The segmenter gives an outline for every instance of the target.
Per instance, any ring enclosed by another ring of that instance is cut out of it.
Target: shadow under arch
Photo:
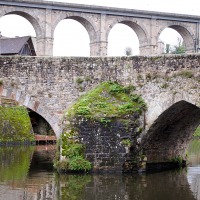
[[[186,51],[190,52],[195,50],[195,47],[194,40],[191,33],[190,32],[186,27],[179,25],[170,25],[166,27],[162,27],[159,32],[157,36],[157,42],[159,39],[159,37],[162,31],[167,28],[170,28],[176,31],[182,36],[184,44],[185,44]]]
[[[139,45],[140,51],[146,46],[148,46],[148,40],[147,35],[145,29],[145,28],[138,24],[132,21],[126,20],[120,20],[122,21],[118,21],[114,22],[111,26],[110,24],[106,34],[106,38],[108,41],[108,36],[112,28],[117,24],[122,24],[126,25],[132,29],[136,34],[138,38],[139,42]]]
[[[147,168],[148,170],[148,165],[155,164],[163,163],[165,168],[165,163],[171,162],[175,159],[180,157],[185,161],[187,156],[186,151],[190,140],[191,140],[193,134],[197,127],[200,123],[200,108],[192,104],[182,100],[174,104],[169,108],[162,113],[155,121],[150,128],[142,140],[142,146],[144,153],[147,157]]]
[[[31,122],[34,134],[43,135],[55,136],[55,133],[52,128],[50,124],[40,115],[36,112],[28,108],[27,108]]]
[[[4,15],[4,16],[12,14],[18,15],[24,18],[30,22],[34,29],[36,34],[36,37],[41,37],[42,35],[42,30],[40,26],[38,21],[32,16],[29,14],[25,12],[19,11],[12,11],[7,13]]]

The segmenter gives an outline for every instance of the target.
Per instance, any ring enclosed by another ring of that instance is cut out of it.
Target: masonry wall
[[[148,128],[158,116],[166,109],[176,102],[183,99],[200,107],[199,95],[200,63],[200,55],[196,55],[169,56],[145,57],[110,57],[76,58],[54,57],[0,57],[0,79],[3,84],[3,88],[0,93],[4,96],[10,97],[35,111],[46,119],[54,129],[58,136],[62,132],[61,122],[63,111],[75,102],[78,97],[101,82],[109,80],[116,81],[124,85],[132,85],[136,86],[136,91],[141,94],[143,98],[146,102],[149,109],[146,114],[146,121]]]

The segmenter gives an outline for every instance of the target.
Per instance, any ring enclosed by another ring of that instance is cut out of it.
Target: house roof
[[[26,42],[28,42],[28,40],[32,37],[28,36],[24,36],[24,37],[7,38],[0,38],[0,55],[14,54],[18,54]]]

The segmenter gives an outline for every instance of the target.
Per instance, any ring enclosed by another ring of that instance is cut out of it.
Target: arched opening
[[[28,109],[29,116],[31,121],[33,131],[35,136],[36,142],[36,144],[42,144],[51,143],[55,143],[56,141],[56,137],[54,132],[51,126],[50,125],[42,116],[35,112],[30,109]]]
[[[160,54],[165,53],[169,53],[178,54],[188,52],[194,52],[195,49],[193,40],[191,35],[187,29],[181,26],[176,25],[172,25],[162,30],[162,31],[159,36],[158,43],[158,53]]]
[[[172,166],[167,164],[171,163],[175,163],[172,161],[178,161],[175,159],[180,159],[185,162],[187,156],[186,151],[193,134],[197,127],[200,123],[200,108],[192,104],[185,101],[179,101],[173,105],[161,114],[153,124],[147,133],[144,137],[142,141],[142,146],[147,157],[147,169],[155,166],[163,167],[165,168]]]
[[[26,36],[29,36],[36,37],[36,32],[34,26],[35,22],[33,25],[30,20],[29,22],[29,17],[21,13],[15,12],[14,13],[10,13],[0,18],[0,30],[2,35],[6,37]]]
[[[31,36],[31,37],[35,51],[37,49],[36,40],[36,32],[33,24],[27,19],[31,18],[27,16],[29,15],[22,15],[22,13],[15,12],[17,13],[14,14],[10,13],[0,18],[0,25],[1,39],[12,38],[26,36]],[[39,29],[37,25],[37,30],[39,30]],[[39,33],[41,31],[38,31],[38,35]],[[35,21],[34,24],[36,23]]]
[[[89,33],[86,29],[83,24],[87,23],[83,19],[81,22],[79,18],[78,21],[76,17],[72,19],[65,19],[59,22],[54,32],[54,42],[53,55],[56,56],[90,56],[90,47],[89,45],[91,38],[88,33]]]
[[[129,26],[121,23],[122,24],[116,24],[111,30],[108,36],[108,56],[124,56],[128,55],[127,49],[128,50],[130,51],[130,55],[138,55],[139,53],[139,40],[134,30]]]
[[[18,102],[10,98],[1,96],[0,100],[0,104],[3,115],[0,116],[2,121],[3,125],[0,126],[0,133],[5,134],[5,131],[8,126],[8,132],[10,137],[11,141],[15,142],[15,138],[12,138],[12,136],[16,137],[18,133],[17,131],[23,129],[23,127],[26,127],[27,132],[23,131],[22,134],[20,131],[21,137],[22,137],[26,139],[26,136],[35,140],[37,145],[38,144],[45,144],[50,143],[52,144],[56,142],[56,137],[55,133],[50,125],[42,116],[30,109],[24,106],[19,106]],[[30,137],[30,135],[34,135],[34,137]]]

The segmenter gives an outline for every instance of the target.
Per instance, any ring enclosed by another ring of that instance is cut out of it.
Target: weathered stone
[[[62,130],[62,121],[64,113],[79,97],[79,96],[93,88],[101,82],[111,80],[116,81],[126,86],[131,85],[135,85],[135,92],[141,95],[147,105],[147,109],[143,118],[144,123],[141,126],[143,135],[147,134],[154,135],[152,130],[156,131],[155,136],[166,132],[165,127],[169,126],[168,130],[172,130],[170,137],[163,137],[162,142],[152,145],[158,145],[157,150],[163,146],[165,147],[164,143],[170,144],[170,150],[177,148],[174,155],[178,156],[178,149],[185,149],[192,133],[198,124],[200,101],[199,92],[200,84],[199,80],[200,76],[200,55],[194,54],[192,55],[180,55],[153,57],[131,57],[123,58],[119,57],[113,58],[68,58],[24,57],[0,57],[0,76],[3,83],[0,91],[2,96],[12,98],[22,105],[26,104],[28,107],[42,116],[50,123],[58,138]],[[75,81],[80,77],[83,79],[84,87]],[[162,137],[150,137],[149,141],[159,141]],[[48,79],[54,80],[53,85],[48,83]],[[157,118],[163,113],[163,121]],[[169,138],[174,139],[174,143],[170,143]],[[163,150],[162,155],[168,152],[167,150]],[[170,109],[169,115],[165,113],[168,109]],[[12,85],[14,79],[17,83]],[[114,67],[117,71],[111,71]],[[154,155],[159,154],[156,150]],[[29,99],[28,106],[26,99]],[[88,132],[93,131],[88,128]],[[87,66],[93,66],[91,69]],[[173,109],[169,108],[174,105]],[[188,107],[187,111],[184,109]],[[176,135],[177,132],[181,133]],[[89,77],[91,81],[88,81]]]
[[[66,3],[35,0],[13,0],[11,1],[1,1],[0,8],[0,17],[11,13],[13,14],[17,14],[27,19],[32,25],[36,33],[36,51],[38,56],[51,56],[53,53],[53,45],[55,29],[59,22],[65,19],[72,19],[77,21],[82,24],[87,31],[90,39],[90,56],[107,56],[108,36],[110,31],[117,23],[121,23],[127,25],[135,31],[139,40],[140,55],[151,55],[163,53],[160,49],[160,42],[157,41],[161,32],[166,28],[170,27],[178,31],[183,38],[187,53],[188,52],[197,52],[199,41],[198,34],[200,28],[195,25],[200,20],[200,16],[194,16],[177,14],[161,13],[150,11],[145,11],[115,8],[111,8],[95,6],[70,4]],[[165,60],[160,60],[156,58],[156,59],[159,64],[165,62]],[[90,68],[95,67],[95,63],[87,66]],[[115,64],[110,72],[115,70]],[[136,69],[139,62],[134,64]],[[87,59],[83,58],[83,62],[87,61]],[[44,78],[45,73],[41,74]],[[99,65],[101,63],[96,59]],[[115,72],[120,74],[120,71]],[[173,63],[172,60],[169,64]],[[123,60],[127,60],[124,57]],[[17,69],[20,66],[16,66]]]

